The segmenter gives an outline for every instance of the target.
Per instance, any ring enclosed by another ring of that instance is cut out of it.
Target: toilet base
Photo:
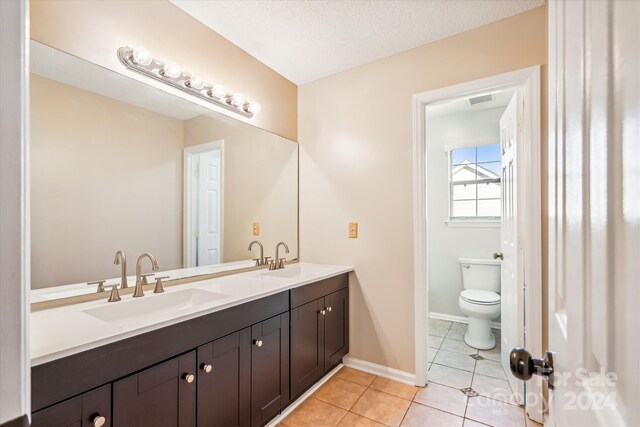
[[[494,348],[496,344],[494,335],[491,330],[490,319],[475,318],[468,316],[468,325],[467,330],[465,333],[464,340],[467,345],[480,350],[489,350]]]

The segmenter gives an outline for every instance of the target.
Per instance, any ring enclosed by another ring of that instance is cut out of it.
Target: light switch
[[[255,236],[259,236],[260,232],[260,224],[258,223],[253,223],[252,230],[253,235]]]
[[[348,230],[349,238],[358,238],[358,223],[356,222],[351,222],[350,224],[349,222]]]

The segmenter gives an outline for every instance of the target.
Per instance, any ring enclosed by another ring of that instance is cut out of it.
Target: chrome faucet
[[[253,240],[249,245],[247,250],[251,251],[254,244],[258,245],[260,249],[260,254],[259,258],[252,260],[256,261],[256,267],[258,266],[262,266],[267,264],[269,257],[264,257],[264,251],[263,246],[261,242],[257,240]]]
[[[117,265],[121,265],[121,284],[119,288],[124,289],[128,288],[126,260],[126,256],[123,250],[118,250],[115,255],[114,264]]]
[[[156,259],[151,253],[145,252],[138,257],[136,264],[136,283],[134,292],[133,297],[140,297],[144,296],[142,275],[141,272],[142,261],[143,261],[145,257],[149,258],[152,264],[152,271],[158,271],[159,267]]]
[[[285,258],[280,259],[279,252],[279,247],[283,245],[285,249],[285,253],[289,253],[289,249],[287,244],[284,242],[280,242],[276,245],[275,256],[275,260],[271,263],[270,264],[269,269],[272,270],[280,269],[284,268],[284,264]]]

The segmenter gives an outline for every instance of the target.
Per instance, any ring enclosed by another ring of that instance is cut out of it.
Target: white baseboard
[[[348,356],[343,357],[343,365],[349,367],[356,369],[378,376],[389,379],[408,384],[415,385],[415,374],[376,364]]]
[[[429,312],[429,318],[455,322],[467,324],[468,321],[466,316],[462,316],[452,315],[443,313]],[[491,323],[491,327],[495,329],[501,329],[501,323],[493,321]]]
[[[319,381],[299,397],[284,410],[281,414],[277,416],[264,427],[275,427],[308,398],[341,369],[343,366],[343,364],[339,364]]]

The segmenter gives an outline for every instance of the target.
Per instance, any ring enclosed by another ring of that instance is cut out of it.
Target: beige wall
[[[248,252],[247,247],[252,240],[257,239],[263,243],[265,256],[275,257],[275,245],[282,240],[289,245],[290,253],[282,256],[290,259],[297,256],[297,179],[298,167],[297,144],[276,135],[236,122],[223,123],[205,116],[200,116],[195,118],[185,121],[185,146],[192,146],[220,140],[224,140],[223,176],[224,196],[223,207],[224,211],[223,262],[234,261],[258,257],[258,249],[254,248],[252,253]],[[252,225],[255,221],[260,223],[260,236],[252,236]]]
[[[183,121],[172,118],[37,76],[31,75],[31,128],[30,155],[31,183],[32,289],[116,277],[120,269],[112,264],[115,252],[122,248],[130,257],[151,250],[164,270],[182,267],[182,179]],[[135,259],[128,259],[129,275],[134,273]]]
[[[300,194],[300,226],[301,258],[305,261],[354,265],[356,272],[351,282],[351,355],[357,358],[414,373],[413,194],[412,161],[412,94],[539,64],[546,64],[546,18],[544,6],[508,19],[301,86],[299,90]],[[360,239],[347,239],[347,224],[350,220],[360,222]],[[543,164],[546,164],[546,151],[543,147]],[[547,116],[544,106],[542,118]],[[546,223],[542,234],[546,235]]]
[[[126,71],[116,58],[116,52],[119,47],[127,45],[133,47],[144,46],[160,59],[176,61],[187,70],[198,74],[205,80],[222,83],[227,87],[261,103],[262,111],[250,123],[292,140],[297,140],[297,86],[272,70],[177,7],[165,0],[30,0],[30,27],[32,39],[64,51],[121,73]]]

